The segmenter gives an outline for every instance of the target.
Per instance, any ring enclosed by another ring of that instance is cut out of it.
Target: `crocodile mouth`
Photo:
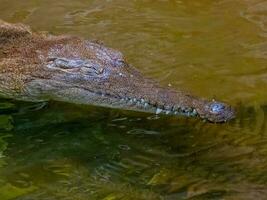
[[[107,92],[107,90],[99,88],[94,88],[91,86],[86,86],[86,83],[82,84],[74,83],[68,83],[68,81],[63,81],[62,77],[56,80],[55,77],[50,79],[36,79],[28,83],[26,96],[33,97],[40,100],[47,101],[51,100],[62,101],[73,103],[91,105],[105,107],[151,113],[158,115],[171,115],[193,117],[198,117],[209,122],[218,123],[225,122],[235,117],[235,112],[232,107],[224,103],[213,100],[211,101],[191,96],[184,95],[183,97],[178,96],[181,94],[172,93],[173,91],[164,90],[160,91],[158,90],[156,95],[152,91],[151,96],[139,90],[139,98],[135,95],[131,93],[127,95],[127,91],[113,92]],[[171,95],[170,99],[164,100],[166,94]],[[141,92],[147,95],[140,95]],[[115,91],[113,88],[111,91]]]
[[[106,107],[107,106],[113,108],[123,108],[127,110],[131,110],[145,112],[153,113],[157,115],[171,115],[191,117],[199,117],[207,121],[215,123],[222,123],[226,122],[235,117],[235,112],[233,108],[224,103],[215,101],[216,100],[208,101],[203,101],[197,100],[197,104],[202,106],[198,107],[196,104],[196,106],[189,106],[169,105],[162,105],[158,103],[152,103],[144,98],[126,97],[121,97],[107,93],[98,92],[94,92],[94,94],[101,98],[105,103],[105,100],[109,102],[109,106],[104,103]]]
[[[190,103],[181,103],[181,99],[178,97],[169,102],[167,101],[162,101],[162,97],[157,95],[152,97],[150,100],[148,95],[146,98],[137,98],[134,94],[128,95],[125,93],[111,93],[104,91],[104,92],[99,89],[95,89],[89,88],[84,85],[69,84],[63,83],[60,81],[50,81],[51,86],[52,84],[52,89],[43,93],[48,96],[43,98],[49,100],[63,101],[80,104],[84,104],[119,109],[129,110],[141,112],[153,113],[157,115],[173,115],[177,116],[198,117],[204,120],[215,123],[219,123],[228,121],[234,117],[235,113],[233,108],[224,103],[215,101],[208,101],[204,99],[190,97]],[[48,84],[43,81],[45,80],[40,81],[40,79],[37,83],[43,86]],[[36,85],[36,79],[31,87],[37,89],[39,88]]]
[[[52,99],[60,101],[64,100],[65,101],[73,102],[74,101],[81,104],[85,104],[99,106],[103,107],[118,108],[118,109],[122,108],[126,110],[129,110],[142,112],[153,113],[157,115],[173,115],[182,116],[195,117],[199,116],[196,108],[190,107],[185,107],[173,105],[163,105],[157,102],[153,103],[143,98],[139,98],[126,96],[121,96],[104,92],[98,91],[93,91],[87,88],[83,88],[76,86],[78,87],[70,87],[66,89],[60,90],[56,92]]]
[[[175,115],[188,116],[197,116],[198,114],[196,110],[196,109],[189,107],[182,107],[161,105],[156,103],[153,104],[146,100],[142,98],[128,97],[120,97],[106,93],[98,92],[95,93],[95,94],[104,98],[113,99],[118,103],[115,104],[118,104],[122,106],[122,107],[126,106],[126,109],[140,111],[145,111],[157,114]]]

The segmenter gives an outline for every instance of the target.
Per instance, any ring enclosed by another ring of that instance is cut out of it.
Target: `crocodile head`
[[[28,84],[28,94],[31,95],[38,93],[38,98],[50,99],[69,102],[116,108],[161,114],[174,115],[197,116],[212,122],[225,122],[234,117],[234,112],[232,108],[224,103],[214,101],[209,101],[186,94],[182,92],[162,87],[153,80],[146,78],[133,67],[128,64],[123,56],[120,52],[97,43],[78,39],[69,39],[66,43],[54,44],[44,51],[43,50],[37,51],[42,66],[40,68],[49,73],[48,78],[34,79]]]
[[[87,41],[80,38],[69,36],[54,36],[42,34],[32,33],[30,29],[23,25],[16,25],[3,22],[0,21],[0,93],[12,98],[34,101],[53,100],[108,107],[171,115],[197,116],[212,122],[224,122],[234,118],[234,110],[227,104],[195,97],[180,91],[173,90],[168,87],[163,87],[151,79],[146,78],[133,67],[129,65],[121,53],[96,42]]]

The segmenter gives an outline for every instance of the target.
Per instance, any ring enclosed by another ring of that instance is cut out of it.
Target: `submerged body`
[[[110,48],[105,47],[101,44],[73,36],[54,36],[46,34],[34,33],[27,26],[20,24],[10,24],[0,20],[0,95],[9,98],[30,101],[47,101],[51,100],[62,101],[80,104],[86,104],[146,112],[152,112],[158,114],[167,114],[193,116],[197,116],[212,122],[222,122],[230,120],[234,117],[234,112],[231,107],[223,103],[214,101],[210,101],[167,88],[162,87],[154,81],[144,77],[133,67],[128,65],[121,53]]]

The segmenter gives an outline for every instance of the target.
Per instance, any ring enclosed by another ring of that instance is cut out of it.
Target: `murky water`
[[[101,200],[130,200],[224,199],[228,200],[249,199],[267,199],[267,59],[267,2],[262,0],[205,0],[201,1],[155,0],[80,0],[46,1],[30,0],[24,1],[0,0],[0,18],[12,22],[22,22],[28,24],[35,30],[49,31],[55,34],[69,33],[103,41],[107,45],[122,51],[130,62],[148,76],[158,80],[163,85],[171,84],[173,88],[182,89],[203,97],[220,99],[234,105],[238,111],[237,118],[229,123],[216,125],[202,122],[198,120],[172,117],[163,117],[157,118],[153,115],[116,110],[51,102],[47,104],[36,104],[0,99],[0,200],[7,200]]]

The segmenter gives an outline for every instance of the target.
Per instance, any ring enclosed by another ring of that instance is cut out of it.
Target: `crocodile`
[[[86,39],[77,36],[69,35],[53,35],[48,33],[33,31],[29,26],[19,23],[13,24],[0,20],[0,95],[5,98],[9,98],[19,100],[36,102],[43,101],[60,101],[78,104],[83,104],[152,113],[159,114],[195,117],[198,117],[207,121],[216,123],[229,121],[236,115],[233,107],[223,102],[198,97],[185,92],[162,86],[158,82],[144,76],[135,68],[127,62],[125,58],[121,52],[105,46],[100,42]]]

